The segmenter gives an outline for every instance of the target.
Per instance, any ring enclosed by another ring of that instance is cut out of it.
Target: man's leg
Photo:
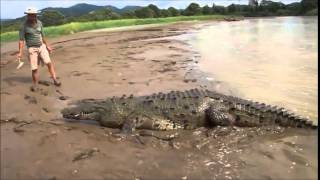
[[[37,60],[38,62],[38,49],[36,48],[32,48],[32,47],[28,49],[29,57],[29,61],[31,66],[32,78],[32,82],[31,91],[36,91],[37,89],[38,82],[39,80],[38,63]]]
[[[33,71],[32,69],[32,81],[34,86],[37,86],[39,81],[39,76],[38,69],[34,69]]]
[[[57,80],[56,75],[53,64],[52,62],[51,62],[47,64],[48,70],[53,80],[55,85],[59,86],[62,84]]]
[[[42,45],[40,48],[40,56],[45,64],[47,65],[49,73],[50,73],[52,80],[53,78],[54,83],[56,86],[60,86],[62,84],[57,80],[55,71],[53,63],[50,58],[49,53],[47,50],[45,45]]]

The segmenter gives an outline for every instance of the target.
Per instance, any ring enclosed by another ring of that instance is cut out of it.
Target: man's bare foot
[[[57,81],[59,80],[54,80],[54,85],[59,87],[60,85],[61,87],[61,82]]]
[[[32,92],[36,92],[40,90],[39,89],[37,85],[32,85],[30,88],[30,89]]]

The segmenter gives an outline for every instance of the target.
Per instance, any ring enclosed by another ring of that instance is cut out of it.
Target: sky
[[[47,7],[69,7],[79,3],[85,3],[97,5],[111,5],[120,8],[122,8],[128,5],[146,6],[150,4],[154,4],[160,8],[167,8],[171,6],[179,9],[183,9],[187,7],[191,2],[196,2],[202,6],[207,5],[212,6],[212,4],[227,6],[233,3],[236,4],[248,4],[248,0],[160,0],[156,1],[150,0],[117,0],[119,1],[111,0],[1,0],[1,19],[11,19],[19,17],[24,16],[24,12],[27,7],[35,7],[40,10]],[[294,2],[300,2],[300,0],[272,0],[278,2],[282,2],[286,4]]]

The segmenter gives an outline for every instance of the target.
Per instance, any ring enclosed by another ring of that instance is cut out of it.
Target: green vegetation
[[[55,37],[61,35],[72,34],[78,32],[96,29],[107,28],[119,27],[136,25],[153,24],[157,24],[172,23],[180,21],[204,20],[222,19],[226,16],[218,15],[212,15],[208,16],[180,16],[176,17],[158,18],[133,19],[106,20],[104,21],[82,22],[74,22],[62,25],[49,27],[44,28],[46,36],[51,37]],[[18,40],[18,32],[16,31],[14,32],[9,32],[1,33],[0,37],[3,42],[7,41],[11,41]]]

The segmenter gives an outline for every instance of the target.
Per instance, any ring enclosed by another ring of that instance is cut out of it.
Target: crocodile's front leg
[[[137,129],[156,130],[161,130],[159,131],[168,130],[172,130],[182,128],[182,127],[174,123],[168,119],[162,118],[164,117],[156,116],[157,115],[150,116],[144,113],[138,113],[132,112],[126,117],[122,126],[121,131],[124,133],[131,133]]]
[[[208,125],[211,126],[230,126],[234,124],[235,123],[235,119],[228,111],[227,107],[221,104],[213,103],[215,104],[211,104],[205,111],[206,115],[206,120]]]

